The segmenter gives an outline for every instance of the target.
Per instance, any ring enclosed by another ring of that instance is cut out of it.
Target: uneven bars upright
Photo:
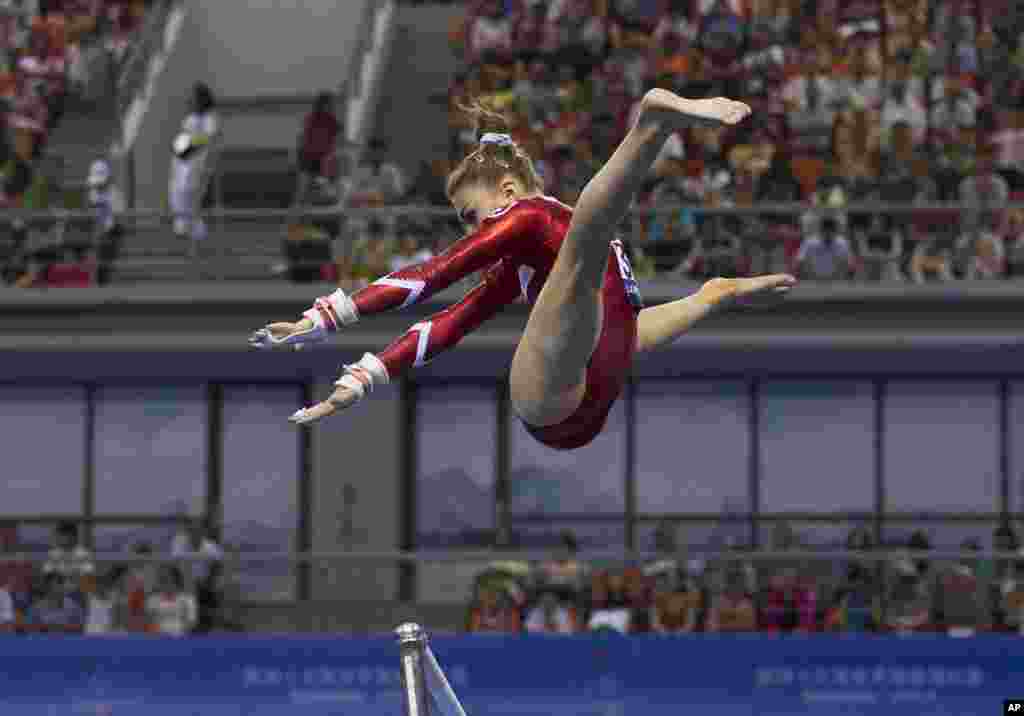
[[[453,709],[445,716],[468,716],[428,644],[426,632],[416,623],[405,623],[396,628],[400,647],[406,716],[429,716],[430,692],[426,677],[428,673],[436,683],[443,695],[445,701]]]
[[[425,645],[424,651],[424,655],[426,659],[426,666],[429,672],[438,683],[446,699],[447,703],[451,705],[454,710],[454,714],[449,713],[445,716],[467,716],[456,694],[447,679],[429,645]]]
[[[399,644],[401,667],[401,675],[404,693],[405,716],[429,716],[428,704],[429,700],[424,673],[424,652],[426,648],[426,633],[417,623],[404,623],[395,629]]]

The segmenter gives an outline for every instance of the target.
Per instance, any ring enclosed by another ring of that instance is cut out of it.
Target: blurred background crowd
[[[571,204],[629,127],[645,89],[660,85],[691,97],[726,95],[751,103],[755,117],[735,129],[698,128],[677,134],[667,144],[622,231],[641,279],[662,275],[697,279],[787,270],[808,279],[924,282],[1014,277],[1024,267],[1024,212],[1000,206],[1024,196],[1024,17],[1014,0],[474,0],[464,3],[448,37],[459,67],[449,90],[448,156],[423,160],[414,172],[400,162],[387,136],[378,136],[356,153],[346,142],[345,115],[333,90],[320,93],[300,127],[288,162],[294,181],[292,206],[366,208],[407,205],[447,207],[443,178],[478,141],[459,106],[479,98],[511,117],[517,142],[535,159],[548,193]],[[70,167],[47,141],[68,103],[88,103],[116,75],[148,10],[145,0],[10,0],[0,9],[5,53],[0,91],[7,105],[3,163],[3,206],[26,208],[93,208],[94,223],[56,220],[31,232],[15,229],[3,260],[5,283],[37,287],[105,284],[113,279],[125,228],[116,219],[125,204],[105,153],[93,147],[94,167]],[[288,221],[276,274],[294,281],[329,281],[352,287],[439,252],[462,234],[446,211]],[[215,95],[198,77],[171,161],[166,210],[173,235],[201,242],[209,232],[200,210],[212,204],[222,126]],[[871,203],[921,204],[917,211],[851,210]],[[965,202],[977,208],[963,213],[939,207],[944,202]],[[769,211],[780,202],[803,209]]]
[[[756,632],[777,633],[852,632],[891,633],[927,632],[966,636],[980,632],[1024,633],[1024,560],[965,559],[951,562],[929,558],[931,544],[925,532],[914,532],[900,550],[906,555],[887,562],[852,560],[836,563],[782,555],[766,560],[745,559],[743,547],[726,550],[726,559],[703,560],[687,557],[676,548],[674,528],[666,524],[659,529],[658,542],[664,559],[622,570],[593,568],[575,559],[576,541],[571,532],[562,534],[562,558],[538,565],[499,563],[479,575],[468,610],[465,629],[474,632],[531,633],[574,633],[609,630],[621,633]],[[773,529],[771,549],[780,552],[808,549],[784,522]],[[868,552],[876,546],[868,529],[851,530],[844,546],[851,551]],[[1008,552],[1020,550],[1014,529],[1002,525],[993,534],[994,548]],[[979,540],[966,540],[960,547],[966,552],[981,550]]]
[[[666,86],[686,96],[731,96],[752,104],[754,118],[735,129],[696,128],[671,137],[622,228],[641,278],[668,275],[697,279],[788,270],[808,279],[924,282],[1011,277],[1022,273],[1024,213],[999,207],[1024,195],[1024,96],[1021,16],[1014,2],[890,0],[474,0],[450,29],[450,42],[460,66],[447,98],[450,111],[449,156],[423,165],[412,178],[388,160],[387,143],[378,139],[367,162],[347,178],[354,206],[447,203],[442,184],[449,169],[476,146],[477,136],[459,107],[478,98],[512,118],[515,139],[535,160],[547,192],[570,204],[628,130],[646,89]],[[458,227],[440,218],[404,217],[400,219],[350,223],[357,249],[327,275],[354,285],[440,250],[458,236]],[[920,204],[918,211],[851,210],[847,207],[871,203]],[[974,204],[978,210],[962,214],[935,206],[947,201]],[[806,211],[770,212],[767,204],[802,203]]]
[[[71,521],[59,523],[53,531],[52,545],[44,561],[36,563],[10,558],[0,566],[0,633],[17,634],[55,633],[92,635],[142,633],[176,636],[240,630],[224,615],[223,551],[198,521],[184,525],[161,555],[153,544],[141,542],[133,546],[131,555],[141,561],[114,564],[96,562],[92,553],[79,542],[79,526]],[[8,555],[19,553],[16,525],[2,527],[2,552]],[[157,557],[173,558],[161,563],[146,561]]]

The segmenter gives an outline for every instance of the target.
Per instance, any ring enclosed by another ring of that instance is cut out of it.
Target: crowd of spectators
[[[70,201],[64,194],[64,181],[80,182],[87,177],[56,176],[54,168],[61,166],[60,157],[49,157],[49,139],[71,101],[85,109],[112,97],[112,82],[140,29],[152,0],[1,0],[0,5],[0,105],[4,110],[0,134],[0,207],[36,210],[93,207],[97,215],[95,235],[75,230],[57,216],[51,222],[27,224],[20,220],[12,221],[8,237],[0,248],[3,284],[24,287],[87,286],[109,282],[121,232],[109,218],[123,208],[123,201],[114,195],[109,164],[99,159],[89,174],[85,196]]]
[[[55,527],[52,547],[42,565],[9,561],[0,564],[0,633],[15,634],[53,633],[94,635],[140,633],[180,636],[238,629],[230,620],[223,618],[221,581],[223,552],[198,523],[188,525],[173,539],[168,556],[181,559],[181,563],[134,561],[124,564],[97,563],[92,553],[80,543],[78,525],[67,521]],[[7,527],[2,532],[2,552],[12,554],[18,551],[16,528]],[[140,542],[133,549],[133,556],[142,559],[158,556],[152,545]]]
[[[772,536],[772,548],[781,555],[770,560],[744,560],[742,548],[730,547],[730,559],[690,560],[669,548],[663,560],[630,568],[592,569],[571,557],[576,545],[571,534],[565,534],[566,558],[531,568],[525,565],[499,565],[479,575],[467,614],[466,631],[513,633],[576,633],[608,630],[621,633],[756,632],[779,633],[850,632],[898,633],[925,632],[965,635],[986,631],[1024,634],[1024,559],[1008,561],[978,558],[943,562],[929,558],[930,542],[924,532],[916,532],[894,551],[905,556],[885,562],[853,559],[843,564],[785,556],[785,552],[802,547],[788,526],[780,522]],[[1020,545],[1012,528],[1003,525],[995,530],[993,544],[998,551],[1019,552]],[[845,548],[864,553],[875,548],[870,531],[858,527],[848,535]],[[966,554],[980,549],[977,540],[965,540],[959,547]]]
[[[450,93],[450,165],[475,147],[476,137],[457,107],[478,97],[513,117],[515,139],[534,157],[549,193],[570,203],[628,129],[646,88],[669,87],[687,96],[732,96],[753,105],[753,119],[734,129],[697,128],[677,135],[667,144],[636,204],[638,215],[622,227],[634,250],[637,273],[672,272],[696,277],[787,270],[808,278],[922,281],[997,277],[1020,272],[1022,220],[997,205],[1021,196],[1024,129],[1024,15],[1017,0],[470,0],[450,36],[461,67]],[[871,201],[914,203],[961,201],[979,205],[978,212],[854,213],[845,207]],[[801,215],[762,212],[716,215],[706,210],[750,206],[765,202],[802,202],[808,209]]]

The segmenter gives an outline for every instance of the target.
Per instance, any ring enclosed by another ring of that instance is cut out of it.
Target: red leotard
[[[483,280],[458,303],[417,324],[378,355],[393,379],[415,366],[423,365],[523,295],[531,303],[535,300],[552,267],[571,220],[572,209],[548,196],[521,200],[485,219],[478,230],[432,259],[385,276],[351,296],[360,316],[408,306],[424,299],[476,271],[484,270]],[[643,305],[620,241],[612,241],[603,287],[603,311],[602,332],[588,366],[584,401],[575,413],[559,424],[543,427],[525,426],[540,442],[554,448],[569,449],[585,446],[599,434],[629,372],[636,344],[637,314]]]

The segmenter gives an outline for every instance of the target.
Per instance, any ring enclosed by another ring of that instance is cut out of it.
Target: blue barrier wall
[[[711,716],[827,714],[991,716],[1000,712],[1003,699],[1024,697],[1024,641],[1013,637],[945,638],[828,637],[776,638],[750,637],[438,637],[431,643],[469,714],[615,716]],[[397,646],[392,638],[277,638],[175,640],[151,639],[14,638],[1,640],[0,712],[29,716],[54,714],[252,716],[398,716],[402,713]]]

